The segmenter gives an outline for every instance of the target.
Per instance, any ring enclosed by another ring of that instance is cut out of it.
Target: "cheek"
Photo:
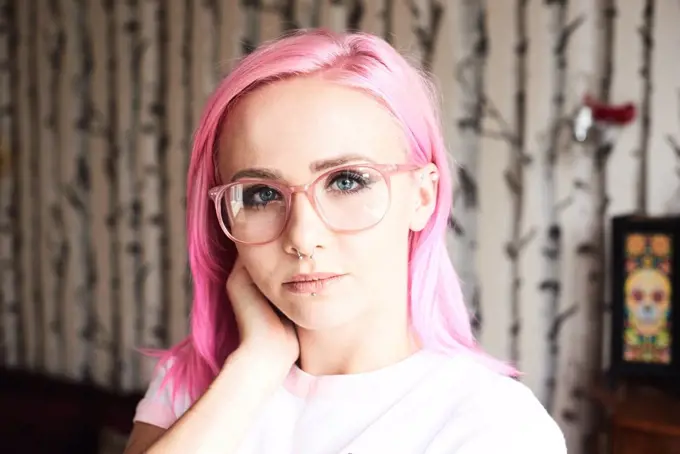
[[[249,246],[241,246],[237,247],[239,257],[253,281],[261,290],[266,290],[274,269],[276,268],[276,250],[269,245],[255,247]]]
[[[342,237],[338,246],[343,262],[355,269],[360,269],[362,275],[369,275],[373,277],[390,273],[392,269],[400,269],[407,260],[408,236],[409,232],[408,225],[401,217],[389,216],[373,228],[356,234]]]
[[[406,196],[392,200],[392,205],[385,217],[376,227],[376,236],[386,242],[390,242],[397,241],[401,244],[405,244],[408,240],[412,218],[414,211],[413,207],[410,203],[410,199]]]

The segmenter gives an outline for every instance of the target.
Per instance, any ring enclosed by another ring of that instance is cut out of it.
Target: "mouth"
[[[325,290],[343,278],[346,275],[331,273],[315,273],[313,274],[302,274],[294,276],[290,279],[282,284],[285,289],[292,293],[299,294],[309,294],[313,293],[317,294]]]
[[[637,319],[644,324],[648,324],[655,323],[659,316],[658,312],[655,307],[651,306],[641,306],[636,312]]]

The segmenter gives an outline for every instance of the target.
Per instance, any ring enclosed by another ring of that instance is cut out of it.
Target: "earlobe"
[[[420,231],[425,228],[436,207],[439,175],[437,168],[434,164],[429,164],[421,170],[416,196],[416,202],[410,227],[412,231]]]

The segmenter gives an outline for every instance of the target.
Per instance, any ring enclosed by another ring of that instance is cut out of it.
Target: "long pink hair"
[[[453,355],[467,355],[503,374],[516,375],[514,368],[490,357],[480,349],[472,334],[468,311],[464,303],[460,285],[446,249],[445,231],[452,202],[452,183],[434,90],[428,80],[387,43],[378,37],[362,33],[338,34],[323,30],[299,32],[265,44],[243,59],[221,83],[208,101],[196,132],[188,174],[187,203],[187,238],[194,293],[190,335],[182,342],[161,354],[159,365],[172,360],[165,382],[173,382],[173,396],[179,387],[185,389],[193,401],[201,395],[215,378],[228,355],[237,347],[239,339],[232,309],[225,291],[225,282],[234,264],[236,250],[219,227],[208,190],[217,184],[214,163],[217,138],[235,101],[260,86],[286,78],[313,74],[370,94],[383,103],[403,127],[410,145],[410,161],[419,164],[435,163],[440,173],[436,211],[424,230],[411,235],[409,256],[410,312],[412,325],[425,347]]]

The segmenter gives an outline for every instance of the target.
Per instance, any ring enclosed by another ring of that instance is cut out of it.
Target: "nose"
[[[292,255],[297,255],[297,251],[308,256],[314,254],[319,248],[323,249],[324,238],[327,233],[327,229],[324,223],[316,211],[312,203],[304,193],[297,193],[292,196],[289,219],[284,234],[284,248],[286,252]]]

